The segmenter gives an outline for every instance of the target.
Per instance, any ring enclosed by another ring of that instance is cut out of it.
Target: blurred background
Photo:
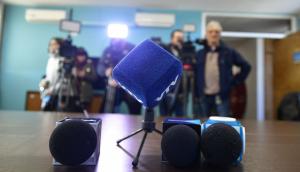
[[[172,51],[168,46],[172,44],[173,33],[179,32],[178,40],[182,47],[178,56],[186,67],[185,72],[187,80],[183,82],[181,91],[174,90],[173,105],[166,111],[162,111],[163,105],[156,108],[156,115],[167,115],[195,117],[202,117],[200,102],[202,97],[197,97],[197,54],[203,47],[207,32],[207,24],[211,21],[215,21],[222,26],[222,41],[241,55],[251,65],[251,71],[245,80],[231,88],[229,97],[231,116],[248,119],[261,120],[300,120],[300,114],[300,31],[300,4],[298,0],[287,0],[283,2],[278,0],[220,0],[166,0],[162,1],[154,0],[125,0],[121,1],[111,0],[63,0],[3,0],[0,6],[1,51],[0,58],[0,110],[27,111],[65,111],[79,112],[86,110],[91,113],[112,113],[141,114],[141,105],[117,87],[110,76],[111,70],[134,46],[146,39],[151,39],[167,50]],[[55,81],[49,82],[49,71],[57,64]],[[175,108],[177,100],[181,100],[181,105],[183,110],[181,115],[176,114]],[[57,61],[51,61],[53,53],[61,58]],[[239,73],[239,67],[235,70]]]

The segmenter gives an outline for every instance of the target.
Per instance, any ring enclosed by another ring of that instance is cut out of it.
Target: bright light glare
[[[128,26],[125,24],[109,24],[107,27],[107,34],[109,38],[127,38],[128,34]]]

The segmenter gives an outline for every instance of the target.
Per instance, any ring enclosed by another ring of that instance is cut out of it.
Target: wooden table
[[[55,121],[62,119],[67,115],[61,113],[27,112],[16,112],[0,111],[0,172],[46,172],[55,171],[90,172],[94,171],[105,172],[146,171],[160,172],[179,171],[225,171],[223,170],[213,169],[197,166],[191,169],[179,169],[160,163],[161,152],[160,147],[161,136],[154,133],[149,135],[141,155],[138,169],[132,169],[131,163],[132,157],[136,152],[140,142],[141,134],[120,144],[124,147],[124,150],[116,146],[116,140],[139,128],[141,117],[127,115],[107,114],[101,114],[93,116],[100,117],[103,121],[101,147],[101,151],[98,165],[89,167],[56,167],[52,166],[52,159],[48,147],[48,143],[49,137],[55,125]],[[279,172],[300,172],[300,123],[267,121],[265,122],[245,121],[242,123],[246,126],[247,140],[246,154],[241,165],[229,169],[228,171]],[[157,126],[160,130],[162,118],[157,118]]]

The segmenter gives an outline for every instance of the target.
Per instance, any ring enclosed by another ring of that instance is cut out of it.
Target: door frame
[[[203,38],[205,35],[205,29],[207,21],[207,18],[211,16],[216,17],[224,17],[243,18],[247,18],[268,19],[287,19],[291,20],[291,28],[290,32],[286,33],[270,33],[240,32],[235,32],[223,31],[222,36],[224,37],[228,37],[249,38],[256,38],[277,39],[281,39],[285,37],[289,34],[297,31],[298,24],[297,19],[297,17],[292,15],[279,15],[259,14],[239,13],[235,13],[215,12],[203,12],[202,15],[201,26],[202,24],[201,31],[201,37]]]
[[[202,13],[201,28],[201,38],[205,38],[205,33],[207,20],[208,16],[221,17],[227,16],[225,17],[247,18],[270,19],[291,19],[291,28],[290,32],[286,33],[264,33],[242,32],[230,32],[222,31],[222,37],[237,38],[256,38],[256,60],[257,68],[256,66],[257,72],[256,70],[257,75],[256,76],[257,78],[256,91],[257,89],[256,96],[257,107],[256,112],[256,119],[260,121],[265,120],[267,116],[266,117],[265,100],[265,43],[264,39],[281,39],[285,37],[289,34],[297,31],[297,20],[296,16],[288,15],[276,15],[258,14],[236,13],[231,13],[209,12]]]

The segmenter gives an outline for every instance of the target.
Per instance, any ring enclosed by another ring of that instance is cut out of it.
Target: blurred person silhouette
[[[241,83],[245,81],[251,69],[250,65],[238,52],[221,41],[221,37],[222,27],[220,23],[216,21],[210,21],[206,27],[206,37],[204,41],[204,48],[198,51],[196,57],[197,61],[196,70],[196,97],[198,97],[201,109],[201,116],[209,116],[213,115],[226,116],[231,116],[229,101],[230,92],[232,87]],[[233,66],[236,66],[240,68],[240,72],[234,76],[232,70]]]
[[[97,79],[96,70],[95,70],[92,62],[89,58],[88,54],[84,48],[78,48],[77,51],[75,59],[74,66],[72,70],[72,73],[74,77],[74,84],[77,91],[77,94],[79,98],[79,102],[81,110],[87,110],[89,106],[93,96],[93,89],[92,85],[95,80]]]
[[[61,38],[55,37],[50,40],[48,47],[48,56],[49,56],[46,68],[46,73],[42,80],[41,80],[39,85],[40,87],[42,103],[41,106],[42,110],[50,111],[51,110],[55,110],[54,104],[55,105],[56,104],[55,100],[54,89],[55,84],[59,77],[59,72],[60,64],[63,59],[63,58],[59,56],[59,49],[63,41],[63,39]]]
[[[177,116],[181,116],[185,115],[183,109],[183,95],[182,82],[180,81],[181,82],[177,82],[177,84],[174,88],[174,89],[169,92],[162,100],[159,105],[160,113],[160,115],[166,115],[171,116],[175,112],[176,117]],[[177,29],[172,31],[170,36],[171,40],[171,41],[168,45],[164,46],[165,49],[175,56],[180,60],[182,58],[180,58],[182,51],[184,40],[184,33],[181,29]]]
[[[132,97],[121,88],[117,84],[112,78],[112,70],[135,46],[124,39],[118,38],[112,38],[110,44],[104,51],[102,57],[99,61],[98,65],[97,70],[98,75],[107,77],[107,84],[105,98],[104,112],[109,113],[120,113],[121,102],[125,101],[128,107],[130,114],[141,114],[141,104]]]

